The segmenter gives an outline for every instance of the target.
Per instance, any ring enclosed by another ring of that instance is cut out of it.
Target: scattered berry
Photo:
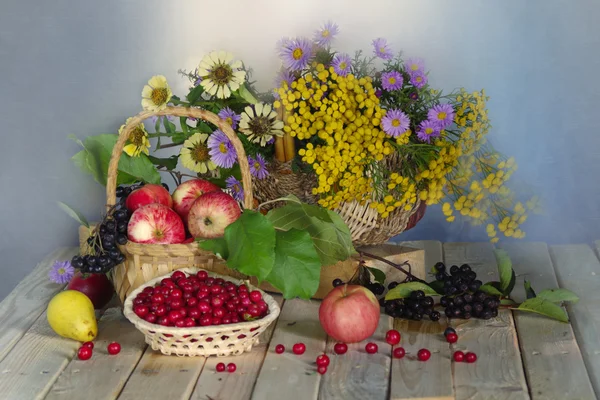
[[[448,343],[456,343],[458,339],[458,335],[455,333],[448,333],[450,334],[446,335],[446,339]]]
[[[343,285],[343,281],[341,279],[337,278],[335,279],[334,279],[332,283],[333,287],[337,287]]]
[[[281,344],[277,344],[275,348],[275,352],[278,354],[282,354],[285,350],[285,346]]]
[[[230,374],[231,373],[235,372],[237,368],[235,363],[229,363],[227,366],[227,370]]]
[[[334,346],[334,352],[339,355],[344,354],[347,352],[348,348],[347,344],[343,343],[336,343]]]
[[[327,366],[318,366],[317,371],[318,373],[322,375],[326,373],[327,371]]]
[[[399,343],[401,339],[401,337],[400,333],[396,330],[389,330],[386,334],[386,342],[391,345],[395,345]]]
[[[446,328],[444,332],[444,336],[446,336],[450,333],[452,333],[456,334],[456,332],[454,328],[450,327],[449,327],[447,328]]]
[[[87,360],[91,358],[93,353],[92,348],[84,346],[83,346],[79,348],[78,353],[78,358],[81,360]]]
[[[422,361],[428,361],[431,355],[430,351],[426,349],[420,349],[417,354],[419,360]]]
[[[378,349],[378,348],[377,344],[370,342],[366,344],[365,349],[367,353],[372,354],[377,353]]]
[[[471,352],[467,352],[465,356],[465,359],[467,363],[474,363],[477,359],[477,357],[475,353]]]
[[[107,346],[107,350],[110,355],[114,355],[118,354],[121,350],[121,346],[120,344],[116,342],[112,342]]]
[[[393,350],[393,357],[396,358],[403,358],[405,355],[405,349],[402,347],[398,347]]]
[[[330,360],[328,356],[324,354],[317,356],[316,362],[317,366],[321,367],[322,366],[326,367],[330,364]]]
[[[91,349],[95,348],[94,347],[94,343],[90,341],[83,343],[82,347],[87,347]]]
[[[465,354],[461,351],[455,351],[453,355],[454,361],[459,362],[463,362],[465,358]]]
[[[226,368],[225,364],[221,362],[216,365],[216,371],[219,372],[224,372]]]
[[[305,352],[306,348],[305,344],[303,343],[297,343],[293,345],[293,349],[292,350],[294,354],[299,355],[303,354]]]

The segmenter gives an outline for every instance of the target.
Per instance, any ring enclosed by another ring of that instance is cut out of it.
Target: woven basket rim
[[[130,293],[127,297],[124,303],[123,312],[124,316],[140,330],[152,331],[158,333],[175,335],[198,334],[210,334],[215,332],[216,328],[231,330],[241,330],[258,325],[269,325],[277,319],[280,313],[280,309],[279,305],[271,295],[243,280],[230,277],[218,274],[199,268],[182,268],[175,270],[184,272],[190,275],[201,270],[207,272],[209,277],[221,278],[227,281],[238,284],[245,283],[248,287],[250,291],[256,290],[262,293],[263,300],[268,304],[269,314],[262,318],[252,321],[245,321],[233,324],[212,325],[203,327],[192,327],[188,328],[170,327],[150,323],[136,315],[133,311],[133,301],[137,295],[143,291],[146,287],[152,286],[162,280],[171,276],[175,271],[166,274],[148,281]]]

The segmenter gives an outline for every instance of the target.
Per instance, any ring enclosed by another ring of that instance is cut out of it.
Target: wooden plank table
[[[530,281],[536,290],[562,287],[575,291],[581,299],[579,303],[566,307],[572,324],[562,323],[535,315],[503,310],[492,320],[410,321],[396,320],[382,314],[378,330],[373,337],[361,343],[350,345],[346,355],[335,355],[332,351],[335,341],[326,335],[318,321],[319,301],[284,300],[275,296],[282,306],[281,316],[261,335],[261,343],[248,354],[223,359],[164,356],[146,346],[143,336],[123,316],[119,308],[108,308],[99,319],[99,334],[92,360],[82,362],[75,357],[79,343],[58,337],[47,324],[45,310],[48,300],[63,287],[47,282],[48,267],[57,259],[69,259],[75,249],[60,249],[49,256],[0,303],[0,399],[195,399],[199,400],[342,399],[596,399],[600,386],[600,241],[593,244],[549,246],[543,243],[522,242],[498,245],[509,253],[518,278],[513,296],[518,302],[524,300],[523,279]],[[419,270],[412,272],[423,277],[435,262],[444,260],[448,265],[469,263],[484,281],[497,279],[494,247],[487,243],[445,243],[424,241],[397,243],[401,246],[424,250]],[[392,347],[385,342],[385,332],[392,327],[400,330],[407,355],[402,359],[392,359]],[[476,351],[479,360],[473,364],[452,362],[452,353],[456,350]],[[330,355],[331,363],[325,376],[316,373],[314,358],[324,352]],[[445,342],[442,333],[447,326],[455,326],[460,340],[452,346]],[[236,362],[238,369],[232,374],[215,372],[215,364],[221,362]],[[106,344],[116,340],[122,344],[122,352],[116,356],[107,355]],[[301,356],[292,355],[291,348],[295,342],[305,342],[308,350]],[[416,355],[419,348],[428,348],[433,355],[428,362],[417,361]],[[377,354],[368,355],[363,348],[368,341],[378,343]],[[285,344],[287,351],[280,355],[273,350],[277,344]]]

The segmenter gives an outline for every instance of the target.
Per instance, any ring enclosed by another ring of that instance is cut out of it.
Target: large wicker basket
[[[133,311],[133,300],[146,287],[151,287],[172,274],[168,274],[153,279],[130,293],[124,304],[124,315],[144,334],[146,343],[156,350],[168,355],[189,356],[219,356],[238,355],[251,350],[252,346],[258,343],[260,334],[272,323],[276,320],[280,312],[280,308],[278,304],[272,297],[261,291],[264,301],[268,304],[269,313],[263,318],[253,321],[213,326],[184,328],[168,327],[150,323],[139,317]],[[209,276],[221,278],[239,285],[244,282],[240,280],[208,272]],[[180,270],[188,275],[197,273],[199,269],[184,268]],[[249,290],[261,290],[249,285]]]

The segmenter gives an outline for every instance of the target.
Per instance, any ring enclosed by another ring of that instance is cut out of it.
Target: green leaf
[[[527,299],[534,298],[536,297],[536,294],[531,285],[529,281],[525,280],[524,283],[524,287],[526,294]]]
[[[441,294],[445,293],[444,292],[444,283],[445,282],[441,281],[433,280],[435,281],[428,282],[428,285],[438,293]]]
[[[295,229],[291,229],[288,231],[276,231],[275,263],[272,269],[266,280],[277,288],[282,291],[284,298],[287,299],[298,297],[305,299],[310,299],[316,292],[319,286],[320,280],[321,263],[310,236],[308,232]]]
[[[163,124],[167,133],[172,134],[174,134],[176,131],[176,125],[174,124],[165,117],[163,119]]]
[[[180,117],[180,123],[183,133],[187,135],[189,131],[189,128],[187,124],[187,117]]]
[[[518,304],[513,300],[508,298],[504,298],[500,300],[500,304],[502,305],[509,306]]]
[[[511,278],[507,287],[507,288],[502,291],[505,296],[509,296],[514,288],[514,287],[516,283],[516,275],[514,270],[512,268],[511,271]]]
[[[94,174],[92,170],[88,165],[87,159],[89,152],[85,149],[84,149],[74,155],[71,159],[78,168],[79,168],[85,173],[92,175]]]
[[[481,286],[479,290],[491,295],[501,296],[504,294],[494,286],[492,282],[489,282]]]
[[[198,244],[199,248],[205,250],[210,251],[222,259],[227,260],[229,256],[228,246],[226,240],[223,238],[216,238],[214,239],[202,239],[198,240]]]
[[[557,303],[568,302],[577,303],[579,300],[578,296],[573,292],[566,289],[547,289],[542,291],[537,294],[537,298],[543,299],[549,301],[553,303]]]
[[[522,303],[516,308],[513,310],[525,311],[537,313],[566,323],[569,322],[568,316],[566,312],[563,308],[556,304],[550,301],[540,298],[538,294],[538,297],[526,300]]]
[[[368,267],[367,267],[369,271],[373,274],[375,280],[379,283],[383,285],[385,282],[386,276],[384,272],[376,268]]]
[[[412,291],[421,290],[425,293],[426,296],[431,296],[440,295],[435,290],[428,285],[424,283],[418,282],[406,282],[408,283],[403,283],[388,291],[385,297],[385,300],[391,300],[408,297]]]
[[[75,135],[73,134],[69,134],[67,137],[72,140],[74,141],[82,147],[84,147],[84,145],[82,141]]]
[[[247,275],[254,276],[261,281],[265,280],[273,268],[275,259],[275,247],[276,239],[275,230],[272,223],[262,214],[249,210],[245,210],[239,218],[225,229],[224,239],[226,240],[229,253],[227,264],[230,268],[237,270]]]
[[[498,266],[499,275],[500,279],[501,291],[509,295],[510,292],[506,293],[506,292],[509,287],[514,273],[512,269],[512,263],[508,254],[505,250],[501,249],[495,249],[494,252]]]
[[[172,142],[176,144],[181,144],[185,142],[185,141],[188,137],[188,135],[183,132],[175,132],[171,137]]]
[[[202,85],[199,85],[190,90],[190,91],[186,96],[187,100],[192,104],[199,100],[201,96],[204,91]]]
[[[246,101],[251,104],[255,104],[259,102],[258,101],[252,94],[248,89],[244,83],[243,85],[241,85],[238,91],[240,97]]]
[[[134,177],[136,181],[140,181],[148,183],[159,184],[161,183],[161,178],[154,164],[150,160],[148,156],[142,153],[137,157],[131,157],[123,153],[120,158],[119,163],[119,172],[123,172]]]
[[[90,227],[89,223],[83,214],[76,210],[70,206],[62,202],[58,202],[59,207],[64,211],[70,216],[76,220],[82,225],[83,225],[88,228]]]
[[[178,160],[178,156],[174,155],[168,158],[159,158],[149,155],[148,157],[151,162],[156,165],[165,167],[169,170],[174,170],[177,166]]]
[[[197,123],[196,130],[197,130],[203,133],[212,134],[214,131],[214,129],[205,122],[199,120]]]

